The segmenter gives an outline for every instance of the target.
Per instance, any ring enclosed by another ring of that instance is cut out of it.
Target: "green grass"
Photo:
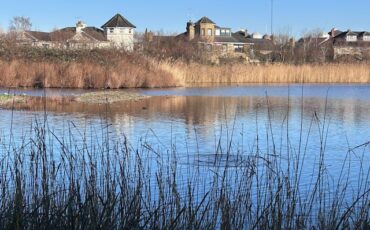
[[[0,101],[3,101],[8,100],[14,98],[14,96],[12,95],[4,94],[0,94]]]

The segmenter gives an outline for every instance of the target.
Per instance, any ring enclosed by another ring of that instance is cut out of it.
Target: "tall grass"
[[[114,89],[121,88],[154,87],[170,87],[196,85],[204,83],[313,83],[370,83],[370,65],[366,63],[338,64],[333,63],[296,65],[290,64],[275,64],[257,65],[236,63],[232,62],[228,64],[214,65],[199,62],[195,62],[196,58],[189,60],[166,58],[162,58],[141,53],[128,53],[112,50],[94,50],[90,51],[84,50],[77,51],[38,49],[27,47],[14,47],[2,48],[0,43],[0,87],[73,88],[93,88],[97,89],[106,88]]]
[[[306,64],[302,65],[282,64],[252,65],[240,64],[218,65],[205,65],[193,63],[189,64],[185,64],[180,62],[174,64],[164,62],[162,65],[164,69],[180,79],[187,85],[196,85],[202,83],[370,83],[370,66],[368,63],[354,64],[334,64],[330,63],[322,64]]]
[[[213,155],[204,154],[197,149],[191,149],[186,153],[177,152],[176,143],[171,143],[170,148],[163,148],[160,139],[158,146],[143,138],[138,145],[132,143],[123,135],[117,139],[112,136],[107,122],[103,120],[100,129],[93,131],[79,130],[72,122],[64,129],[62,134],[54,132],[48,125],[47,119],[37,119],[30,125],[28,134],[17,140],[11,135],[0,140],[0,229],[216,229],[341,229],[345,228],[358,229],[368,229],[370,225],[370,170],[363,161],[369,149],[366,144],[348,150],[348,156],[342,163],[340,174],[332,178],[326,162],[326,145],[329,122],[325,114],[320,118],[315,112],[312,117],[309,130],[302,130],[297,149],[290,143],[288,123],[286,125],[286,143],[279,142],[280,137],[273,132],[271,118],[266,122],[267,132],[261,136],[257,129],[255,145],[247,152],[235,142],[234,123],[226,125],[227,138],[218,140]],[[315,169],[312,173],[311,182],[303,187],[302,172],[305,167],[309,147],[307,140],[315,126],[320,133],[317,143],[318,149]],[[351,156],[360,152],[360,167],[351,168]],[[351,185],[349,175],[358,168],[358,176],[356,186]],[[267,146],[261,146],[263,137],[266,139]],[[184,154],[187,164],[181,164]],[[269,118],[272,112],[267,106]]]
[[[160,69],[151,63],[145,60],[141,60],[141,63],[130,63],[125,60],[119,61],[112,67],[105,66],[92,62],[61,62],[39,61],[35,62],[22,60],[15,60],[11,61],[0,61],[0,87],[10,87],[63,88],[93,88],[97,89],[108,88],[125,88],[130,87],[134,88],[141,87],[171,87],[179,85],[170,74]]]

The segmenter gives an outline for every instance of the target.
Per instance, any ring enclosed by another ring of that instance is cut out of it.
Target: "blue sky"
[[[270,31],[270,0],[183,0],[158,0],[154,1],[146,0],[94,0],[84,1],[60,0],[56,1],[48,0],[3,0],[0,9],[0,28],[7,29],[12,16],[27,16],[31,18],[33,25],[33,29],[47,31],[68,26],[73,26],[79,18],[91,26],[99,27],[117,12],[122,14],[137,26],[138,31],[143,31],[147,28],[154,31],[162,31],[166,33],[184,32],[186,23],[190,18],[194,21],[203,16],[208,16],[220,26],[230,27],[235,31],[241,28],[246,28],[251,32],[265,33]],[[319,28],[327,31],[334,27],[344,30],[351,28],[355,30],[370,30],[370,0],[274,0],[274,32],[283,31],[298,36],[304,31]]]

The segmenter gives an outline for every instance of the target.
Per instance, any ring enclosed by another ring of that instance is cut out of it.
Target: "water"
[[[309,182],[315,169],[324,143],[325,151],[325,162],[330,173],[334,177],[340,174],[344,160],[350,158],[353,185],[358,177],[358,167],[369,168],[370,157],[365,146],[355,148],[370,140],[370,85],[290,85],[273,85],[269,86],[257,85],[248,85],[244,86],[230,86],[164,89],[133,90],[153,97],[147,100],[113,104],[108,106],[52,103],[47,104],[47,121],[49,129],[62,138],[72,128],[78,142],[83,140],[82,134],[79,138],[77,133],[95,133],[88,138],[99,138],[102,129],[107,128],[113,141],[123,141],[121,137],[126,136],[133,147],[146,143],[159,152],[166,153],[176,148],[176,153],[182,168],[197,165],[205,171],[212,170],[216,154],[224,153],[231,149],[234,154],[228,160],[229,167],[234,167],[245,157],[254,155],[258,149],[262,155],[277,155],[282,161],[287,161],[288,153],[305,154],[305,166],[303,172],[304,184]],[[24,110],[18,111],[0,110],[0,137],[7,142],[11,141],[20,144],[23,137],[29,134],[36,120],[43,121],[45,115],[42,106],[34,106],[34,110]],[[1,89],[0,93],[24,94],[36,96],[41,96],[45,93],[49,96],[60,96],[77,95],[87,91],[81,90],[13,90]],[[221,164],[226,164],[222,156],[219,160]],[[354,149],[353,153],[348,151]]]

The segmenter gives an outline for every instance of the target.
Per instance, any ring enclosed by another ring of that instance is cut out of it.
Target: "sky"
[[[0,28],[7,30],[10,20],[15,16],[23,16],[30,17],[33,26],[32,30],[50,31],[56,28],[61,28],[74,25],[79,20],[84,21],[87,25],[99,27],[117,13],[120,13],[136,26],[138,31],[143,31],[147,28],[152,31],[159,31],[170,34],[185,32],[186,22],[190,20],[195,21],[206,15],[220,26],[229,27],[235,31],[246,28],[249,32],[270,33],[271,23],[271,0],[177,0],[173,1],[169,0],[98,0],[56,0],[3,0],[0,4]],[[365,30],[370,31],[370,0],[274,0],[274,6],[273,29],[275,33],[289,33],[294,36],[300,36],[303,32],[317,29],[328,31],[333,27],[343,30]]]

